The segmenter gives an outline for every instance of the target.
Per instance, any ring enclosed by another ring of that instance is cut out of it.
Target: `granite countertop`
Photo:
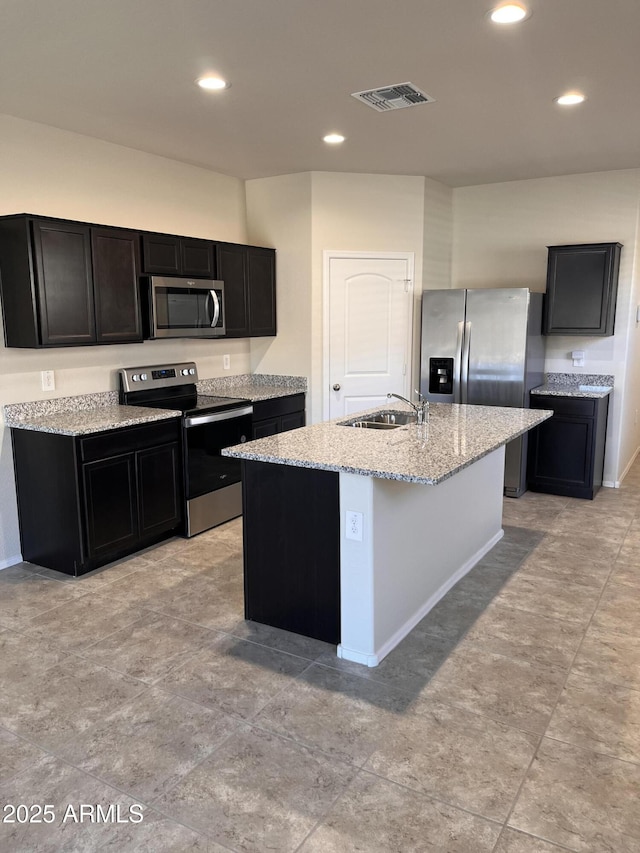
[[[255,402],[301,393],[307,393],[307,381],[305,377],[261,374],[243,374],[239,375],[201,380],[197,381],[197,389],[199,393],[208,394],[224,397],[242,398]]]
[[[13,418],[5,414],[5,422],[8,427],[73,436],[83,435],[181,417],[181,413],[177,411],[156,409],[134,406],[113,405],[84,410],[70,410],[53,413]]]
[[[614,376],[610,375],[570,374],[548,373],[544,384],[531,390],[530,394],[595,399],[606,397],[613,391]]]
[[[350,473],[431,485],[439,483],[551,416],[552,411],[451,404],[431,404],[428,424],[423,435],[419,435],[415,424],[388,430],[359,429],[342,424],[359,418],[358,414],[298,429],[223,450],[223,455],[249,460]],[[378,407],[366,411],[409,411],[407,406]]]
[[[179,417],[182,412],[175,410],[120,405],[118,391],[110,391],[6,405],[3,409],[5,425],[13,428],[69,435],[83,435]],[[306,392],[307,380],[303,377],[259,374],[255,375],[246,374],[197,381],[198,394],[247,399],[253,402]]]
[[[123,406],[118,404],[118,393],[114,391],[89,394],[5,405],[3,409],[5,425],[14,428],[67,435],[83,435],[179,417],[181,412],[133,406]]]

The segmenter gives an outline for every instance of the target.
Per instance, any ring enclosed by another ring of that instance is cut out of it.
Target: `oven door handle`
[[[184,423],[185,428],[189,428],[232,419],[247,415],[251,415],[253,411],[252,405],[244,407],[220,412],[208,413],[200,415],[196,415],[185,418]]]
[[[210,328],[215,328],[218,322],[220,314],[220,303],[216,290],[212,289],[208,291],[214,307],[213,314],[213,318],[210,324]]]

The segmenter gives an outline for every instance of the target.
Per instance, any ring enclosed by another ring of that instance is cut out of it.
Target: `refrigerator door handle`
[[[461,403],[461,375],[463,351],[464,329],[464,320],[457,323],[457,337],[454,364],[453,387],[453,403]]]
[[[465,324],[465,329],[461,362],[461,403],[466,404],[468,400],[468,388],[469,368],[470,354],[471,322],[467,321]]]

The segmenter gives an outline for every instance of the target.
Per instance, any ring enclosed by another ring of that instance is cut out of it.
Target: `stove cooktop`
[[[181,412],[186,415],[208,412],[227,410],[242,407],[250,404],[249,400],[239,398],[215,397],[217,396],[195,394],[182,397],[178,396],[150,400],[138,399],[134,401],[125,400],[126,405],[137,405],[155,408],[169,409]]]
[[[206,394],[198,394],[196,384],[198,377],[195,362],[181,362],[132,368],[124,368],[120,370],[120,402],[126,405],[133,405],[181,411],[185,415],[208,412],[230,410],[251,404],[249,400],[230,397],[222,397]]]

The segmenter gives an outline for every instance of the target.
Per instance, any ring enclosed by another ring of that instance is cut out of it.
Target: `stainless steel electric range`
[[[182,411],[184,459],[184,480],[186,535],[190,537],[242,514],[241,462],[220,455],[223,448],[247,441],[251,438],[253,408],[251,402],[245,399],[218,397],[198,393],[196,387],[198,377],[196,363],[186,362],[121,369],[120,374],[120,402],[124,404]]]

